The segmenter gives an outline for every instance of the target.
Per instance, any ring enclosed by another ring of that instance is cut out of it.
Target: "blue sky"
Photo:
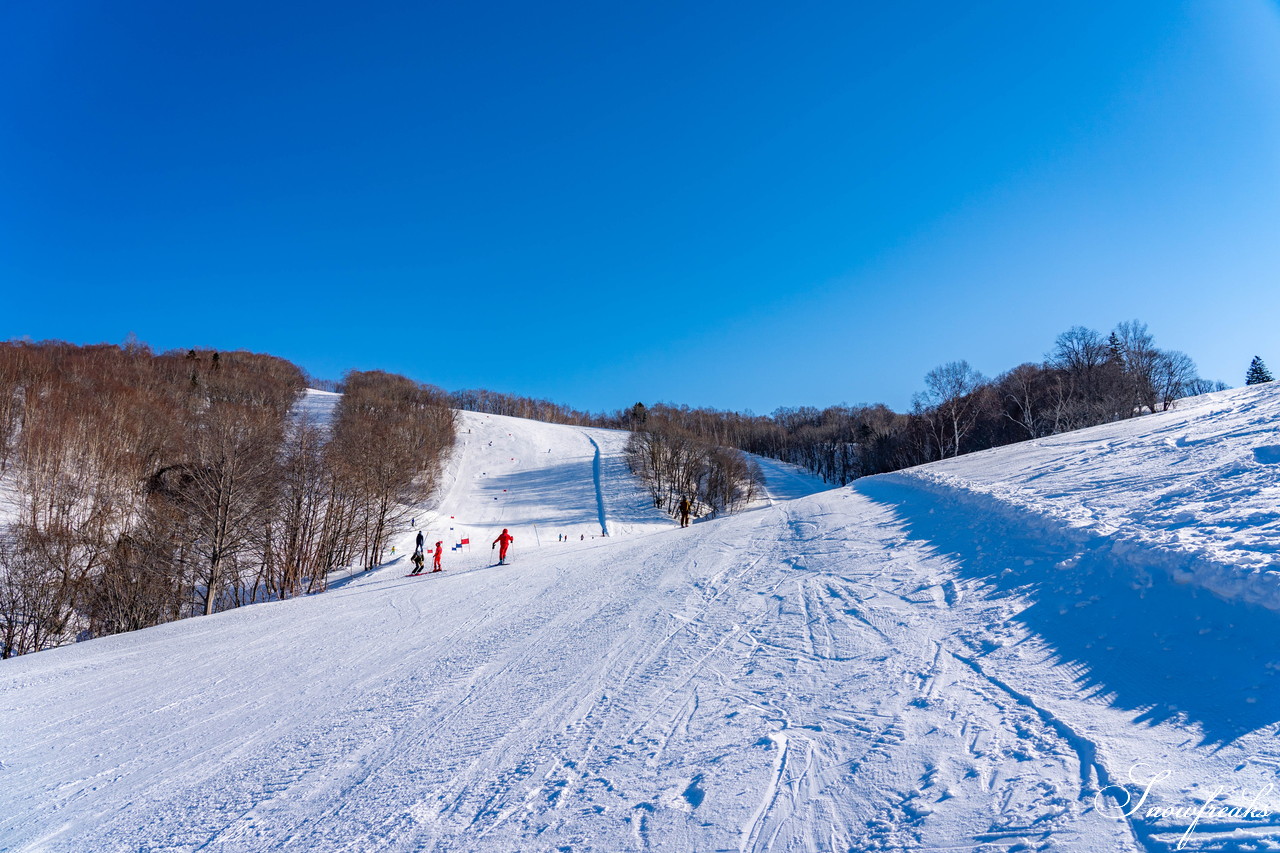
[[[1105,331],[1124,318],[1146,320],[1160,345],[1189,352],[1205,376],[1238,384],[1255,353],[1280,369],[1280,10],[1274,0],[1110,2],[585,3],[77,2],[49,0],[0,7],[0,336],[119,342],[131,331],[158,349],[198,346],[274,352],[325,378],[350,368],[394,370],[448,388],[487,387],[599,410],[658,400],[766,412],[784,406],[882,401],[903,409],[931,367],[963,357],[989,375],[1042,357],[1056,334],[1077,323]]]

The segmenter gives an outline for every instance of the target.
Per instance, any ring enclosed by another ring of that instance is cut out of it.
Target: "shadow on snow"
[[[998,594],[1017,594],[1032,603],[1014,618],[1049,644],[1061,662],[1078,667],[1081,690],[1137,714],[1134,720],[1151,724],[1182,718],[1201,727],[1207,744],[1220,745],[1280,720],[1280,650],[1280,614],[1252,604],[1226,601],[1197,586],[1177,583],[1158,565],[1159,554],[1133,560],[1114,540],[1065,530],[1054,532],[1041,517],[1016,518],[1011,507],[973,494],[957,500],[889,481],[866,479],[853,488],[897,513],[910,537],[926,543],[939,554],[954,559],[956,575],[984,582]]]

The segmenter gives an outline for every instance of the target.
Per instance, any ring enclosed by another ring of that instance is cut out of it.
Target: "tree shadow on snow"
[[[1061,662],[1077,668],[1080,691],[1136,713],[1135,721],[1151,724],[1184,719],[1201,727],[1207,744],[1222,745],[1280,719],[1280,614],[1255,605],[1226,601],[1197,586],[1175,582],[1160,565],[1160,554],[1117,546],[1115,540],[1047,527],[1040,517],[1018,518],[1008,506],[974,495],[960,502],[896,483],[869,479],[857,482],[855,490],[896,511],[911,538],[924,542],[940,555],[953,558],[956,575],[984,582],[992,594],[1016,594],[1032,603],[1014,618],[1049,644]]]

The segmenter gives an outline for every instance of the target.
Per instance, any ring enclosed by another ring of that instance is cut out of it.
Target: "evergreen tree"
[[[647,420],[647,407],[641,402],[637,402],[628,410],[627,416],[631,430],[642,428]]]
[[[1123,370],[1124,366],[1124,360],[1121,342],[1116,332],[1112,331],[1109,336],[1108,341],[1108,360],[1117,365]]]
[[[1246,376],[1246,385],[1255,385],[1273,381],[1273,377],[1260,357],[1255,356],[1252,361]]]

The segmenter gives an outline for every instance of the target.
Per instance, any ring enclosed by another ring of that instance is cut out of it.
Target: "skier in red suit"
[[[499,546],[499,565],[503,565],[510,545],[514,540],[513,536],[509,534],[508,530],[504,528],[501,534],[496,538],[491,546],[491,551],[494,546]]]
[[[442,571],[442,567],[441,563],[442,557],[443,545],[442,541],[436,541],[433,557],[433,572],[437,572]]]

